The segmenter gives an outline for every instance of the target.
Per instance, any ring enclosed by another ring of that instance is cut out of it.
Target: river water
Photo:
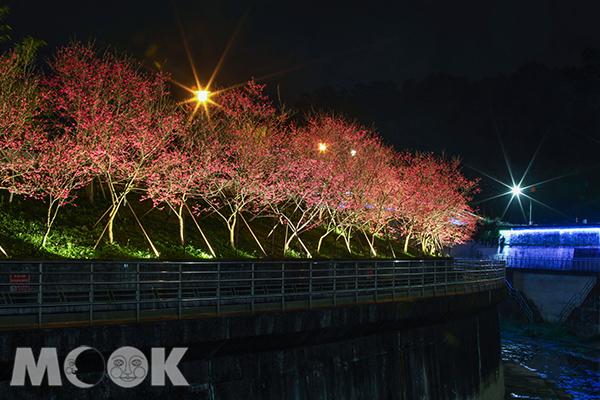
[[[502,332],[502,353],[503,359],[513,361],[535,372],[545,379],[552,381],[573,396],[573,400],[600,400],[600,348],[581,344],[567,343],[528,337],[513,333]],[[533,393],[528,399],[540,399]],[[511,398],[510,393],[506,398]]]

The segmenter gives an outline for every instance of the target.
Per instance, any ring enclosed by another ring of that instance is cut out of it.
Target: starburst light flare
[[[198,102],[206,102],[208,99],[208,97],[211,92],[207,90],[197,90],[199,91],[195,91],[196,95],[196,98]]]
[[[511,188],[511,192],[513,195],[514,196],[518,196],[522,194],[522,190],[524,189],[519,186],[521,185],[516,185]]]

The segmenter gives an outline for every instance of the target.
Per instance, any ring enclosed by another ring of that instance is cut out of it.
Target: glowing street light
[[[210,91],[204,90],[198,90],[200,91],[195,91],[197,101],[203,103],[201,102],[206,102],[208,99]]]
[[[524,190],[519,186],[521,185],[516,185],[511,188],[511,192],[513,196],[518,196],[522,194],[522,190]]]
[[[356,150],[352,149],[350,152],[351,156],[355,156],[357,152]]]
[[[325,143],[319,143],[318,146],[319,151],[323,152],[327,150],[327,144]]]
[[[524,195],[525,197],[529,197],[529,206],[530,204],[529,211],[529,225],[533,225],[532,216],[532,198],[523,194],[523,188],[520,187],[520,185],[516,185],[511,188],[511,190],[513,197],[517,197],[517,199],[520,195]]]

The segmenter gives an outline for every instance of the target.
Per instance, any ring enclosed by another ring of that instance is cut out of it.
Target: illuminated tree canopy
[[[229,244],[234,248],[236,228],[243,223],[252,233],[251,220],[243,216],[272,218],[274,227],[285,229],[284,253],[293,240],[299,242],[308,257],[312,255],[303,241],[303,234],[316,227],[324,228],[317,252],[324,237],[334,235],[342,238],[348,249],[358,236],[366,240],[371,256],[376,256],[375,237],[402,241],[406,245],[418,245],[427,254],[443,254],[446,247],[469,240],[474,231],[477,219],[469,205],[476,183],[465,178],[460,172],[458,160],[449,160],[429,154],[400,153],[384,143],[374,131],[335,115],[311,114],[299,122],[274,107],[256,82],[212,94],[206,113],[197,113],[197,103],[175,104],[168,91],[168,77],[146,71],[135,61],[110,52],[99,52],[91,46],[75,43],[58,51],[45,74],[33,70],[14,51],[4,54],[0,61],[0,188],[14,194],[45,200],[48,208],[44,246],[59,208],[73,203],[80,190],[98,188],[110,194],[110,205],[99,219],[104,222],[109,242],[114,242],[113,227],[117,213],[133,195],[157,208],[167,208],[179,218],[181,244],[185,245],[184,215],[192,216],[198,230],[202,233],[202,218],[208,214],[218,215],[227,228]],[[265,255],[261,239],[252,234]]]

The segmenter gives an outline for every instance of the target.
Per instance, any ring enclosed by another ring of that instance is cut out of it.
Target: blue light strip
[[[533,229],[523,228],[519,228],[508,230],[500,230],[499,233],[504,236],[511,236],[511,234],[548,233],[561,233],[559,234],[568,233],[576,233],[591,232],[595,232],[600,234],[600,227],[570,228],[565,227],[563,228],[537,228]]]

